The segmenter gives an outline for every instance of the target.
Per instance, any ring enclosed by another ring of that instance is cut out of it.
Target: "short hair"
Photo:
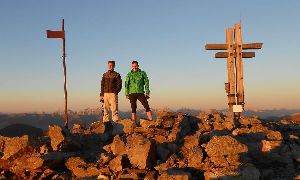
[[[136,64],[139,65],[138,61],[134,60],[133,62],[132,60],[132,64]]]
[[[111,63],[115,66],[115,62],[116,61],[110,60],[109,59],[108,64]]]

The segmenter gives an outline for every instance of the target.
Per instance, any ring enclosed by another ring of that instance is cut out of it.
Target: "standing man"
[[[138,100],[141,102],[145,109],[147,114],[148,119],[151,121],[153,120],[151,111],[148,102],[149,97],[150,99],[149,80],[147,74],[143,71],[139,69],[139,65],[137,61],[132,61],[132,70],[127,74],[125,84],[125,92],[126,98],[130,100],[131,107],[132,111],[132,120],[136,121],[136,117],[137,101]]]
[[[118,120],[118,94],[121,90],[122,86],[122,82],[120,74],[114,71],[115,65],[115,61],[109,59],[108,64],[108,72],[104,73],[101,81],[101,85],[100,100],[102,103],[104,100],[104,107],[103,122],[109,122],[109,111],[111,108],[112,116],[112,121],[114,121],[114,122]]]

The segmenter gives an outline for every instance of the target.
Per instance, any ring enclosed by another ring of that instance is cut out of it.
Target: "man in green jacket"
[[[149,120],[153,120],[151,111],[147,99],[151,98],[150,97],[149,80],[146,73],[143,71],[139,69],[139,65],[137,61],[132,61],[132,70],[127,74],[125,84],[125,92],[126,98],[130,100],[131,107],[132,111],[132,120],[136,121],[136,117],[137,101],[138,100],[141,102],[145,109]]]

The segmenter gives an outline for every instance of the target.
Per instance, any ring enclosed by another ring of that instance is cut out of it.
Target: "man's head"
[[[108,62],[108,70],[114,70],[115,66],[115,62],[116,61],[110,60]]]
[[[139,66],[138,61],[134,61],[136,60],[132,61],[132,69],[134,72],[138,71]]]

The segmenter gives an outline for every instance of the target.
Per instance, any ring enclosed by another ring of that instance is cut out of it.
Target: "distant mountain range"
[[[37,128],[43,129],[47,129],[49,125],[54,124],[63,125],[63,111],[58,111],[53,113],[15,113],[9,114],[0,112],[0,129],[4,128],[11,125],[17,124],[21,124],[33,126]],[[80,124],[84,126],[89,126],[93,122],[100,120],[102,117],[100,108],[88,108],[81,111],[73,111],[69,110],[69,123],[71,126],[75,123]],[[243,116],[257,116],[263,119],[277,118],[281,118],[290,116],[295,114],[300,113],[300,109],[274,109],[270,110],[248,110],[244,111]],[[197,115],[204,111],[193,109],[182,108],[175,111],[179,112],[183,112],[192,115]],[[131,111],[119,111],[119,115],[121,119],[126,118],[131,118]],[[142,118],[146,118],[145,113],[142,109],[138,111],[138,116]],[[211,110],[207,112],[217,112],[228,113],[228,110]],[[165,110],[171,111],[169,108]],[[154,109],[154,117],[156,111]]]

